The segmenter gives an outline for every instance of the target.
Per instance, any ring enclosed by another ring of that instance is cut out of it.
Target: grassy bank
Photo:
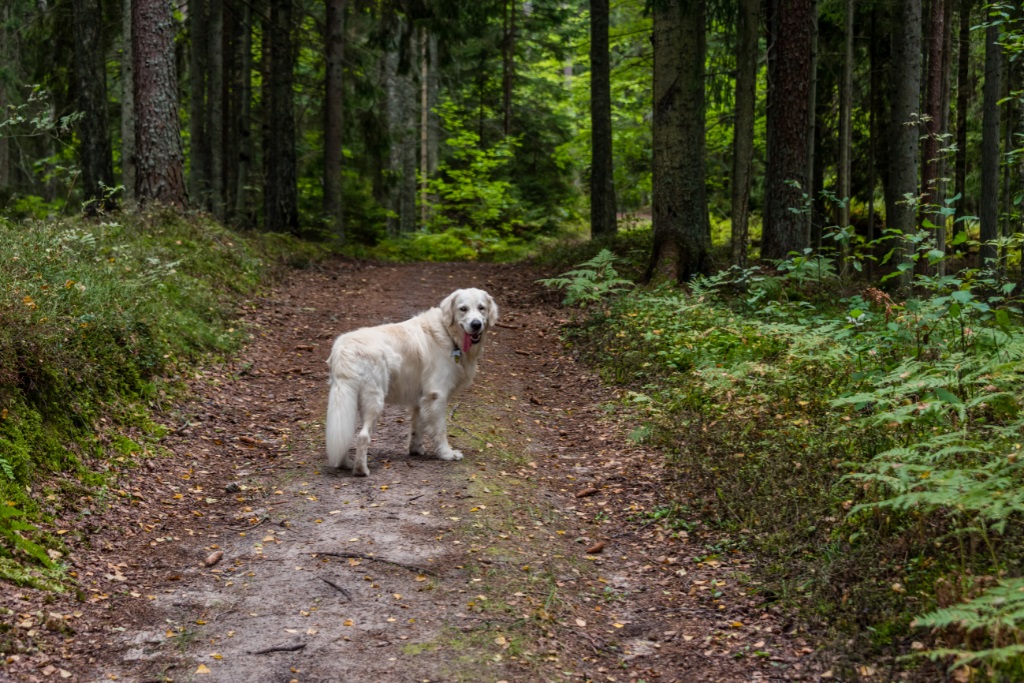
[[[60,540],[37,529],[56,500],[73,504],[83,493],[102,488],[110,470],[134,465],[155,452],[151,443],[164,429],[150,419],[151,411],[176,390],[175,380],[185,375],[201,355],[230,353],[248,334],[236,321],[236,303],[256,292],[282,261],[312,259],[315,251],[280,236],[235,234],[207,219],[182,217],[172,212],[149,211],[137,214],[113,215],[98,221],[75,219],[27,222],[0,222],[0,375],[0,578],[40,585],[59,578],[60,569],[45,551],[61,548]]]
[[[711,519],[735,541],[762,555],[768,576],[764,599],[793,605],[840,642],[856,639],[849,665],[874,662],[880,653],[912,656],[903,665],[914,668],[914,653],[1006,680],[1020,675],[1024,618],[1024,537],[1019,524],[1024,507],[1022,468],[1024,332],[1001,284],[974,273],[922,282],[918,298],[898,302],[878,289],[844,289],[832,273],[797,263],[776,272],[735,271],[701,282],[686,292],[674,287],[639,288],[621,296],[601,296],[608,277],[595,275],[593,265],[582,269],[591,298],[566,340],[613,382],[628,385],[639,422],[634,438],[656,441],[669,455],[679,504],[670,517]]]

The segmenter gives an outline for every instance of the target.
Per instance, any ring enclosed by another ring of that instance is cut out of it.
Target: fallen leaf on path
[[[204,565],[208,567],[212,567],[221,561],[223,557],[223,551],[217,550],[206,557],[204,561]]]
[[[603,552],[605,546],[604,542],[599,541],[587,549],[586,552],[588,554],[597,554]]]
[[[576,493],[575,496],[577,498],[581,498],[585,497],[590,496],[599,492],[600,490],[594,487],[589,487]]]

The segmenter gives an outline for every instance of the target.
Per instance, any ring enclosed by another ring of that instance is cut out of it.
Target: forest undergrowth
[[[150,456],[165,428],[150,420],[151,411],[172,396],[197,358],[227,353],[248,339],[248,332],[235,324],[238,301],[258,290],[284,262],[293,265],[315,258],[321,249],[275,234],[238,235],[205,218],[185,217],[171,211],[155,209],[87,221],[79,217],[26,223],[0,220],[0,322],[0,551],[0,580],[61,590],[63,539],[42,530],[41,523],[67,506],[88,515],[115,494],[117,471],[138,466]]]
[[[734,269],[697,281],[686,290],[670,285],[631,288],[617,270],[639,273],[639,265],[605,250],[548,284],[563,290],[578,313],[564,340],[603,372],[605,380],[629,387],[627,402],[639,420],[632,438],[662,445],[671,460],[677,504],[659,515],[682,524],[699,515],[762,556],[766,578],[763,600],[795,607],[840,649],[901,655],[907,669],[923,656],[947,663],[957,679],[1020,680],[1024,648],[1024,539],[1019,524],[1024,507],[1022,466],[1024,339],[1012,290],[994,273],[970,270],[947,276],[919,276],[913,296],[903,298],[841,278],[829,257],[793,258],[772,269]]]

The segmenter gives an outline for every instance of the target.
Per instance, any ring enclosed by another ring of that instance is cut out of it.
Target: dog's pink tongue
[[[461,349],[463,353],[468,353],[472,345],[472,338],[468,333],[464,333],[463,341],[462,345],[462,349]]]

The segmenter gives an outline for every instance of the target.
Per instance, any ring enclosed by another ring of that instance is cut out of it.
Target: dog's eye
[[[459,307],[460,312],[464,312],[468,311],[468,306],[464,305],[463,305]]]
[[[482,304],[478,306],[478,310],[483,311],[484,311],[486,307]]]

